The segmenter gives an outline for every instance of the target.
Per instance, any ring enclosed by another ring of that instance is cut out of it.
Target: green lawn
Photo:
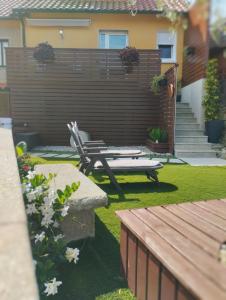
[[[99,183],[100,187],[108,193],[109,197],[109,207],[96,209],[96,238],[78,243],[81,250],[80,260],[77,265],[68,265],[62,268],[61,273],[64,284],[57,297],[53,298],[59,300],[89,300],[93,299],[102,300],[127,300],[134,299],[126,287],[126,284],[120,274],[119,240],[120,229],[119,222],[115,215],[116,210],[174,203],[221,198],[226,198],[226,167],[193,167],[186,165],[166,165],[163,169],[159,171],[160,186],[158,187],[153,183],[149,182],[144,175],[140,174],[132,175],[120,174],[117,178],[125,192],[125,199],[119,197],[109,182],[106,176],[102,175],[92,179]],[[48,162],[55,163],[58,161],[52,160],[39,159],[38,162]]]

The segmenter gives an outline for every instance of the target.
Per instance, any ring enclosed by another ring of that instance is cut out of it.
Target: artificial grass
[[[62,266],[61,273],[61,279],[64,283],[58,294],[54,299],[61,300],[90,300],[94,299],[99,300],[130,300],[134,299],[128,289],[126,289],[126,284],[121,276],[120,269],[119,243],[120,225],[119,221],[115,215],[115,211],[130,208],[146,207],[154,205],[158,205],[212,199],[226,198],[226,167],[192,167],[188,165],[166,165],[163,169],[159,171],[159,178],[161,182],[159,186],[152,183],[142,174],[136,174],[132,175],[122,174],[118,175],[117,179],[121,185],[125,194],[125,198],[119,197],[109,182],[108,178],[103,174],[91,178],[104,190],[109,194],[109,208],[100,208],[96,210],[96,238],[71,244],[80,247],[81,251],[80,259],[77,265],[68,265]],[[65,160],[61,161],[50,159],[39,159],[33,160],[37,163],[65,163]],[[70,163],[77,163],[74,161],[67,161]]]

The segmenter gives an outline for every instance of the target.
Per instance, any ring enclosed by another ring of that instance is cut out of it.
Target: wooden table
[[[121,234],[120,245],[122,268],[129,287],[136,296],[138,300],[188,300],[198,299],[209,300],[226,300],[226,267],[218,261],[219,245],[226,240],[226,200],[212,200],[197,202],[171,205],[121,211],[115,212],[121,221]]]

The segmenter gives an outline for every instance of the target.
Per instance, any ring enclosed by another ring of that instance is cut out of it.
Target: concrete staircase
[[[211,149],[211,144],[208,143],[208,137],[204,135],[203,130],[200,130],[200,127],[191,109],[187,103],[177,103],[176,112],[176,131],[175,136],[175,153],[176,157],[181,158],[212,158],[216,157],[216,152]]]

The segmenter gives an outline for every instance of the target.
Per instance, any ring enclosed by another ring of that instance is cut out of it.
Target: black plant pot
[[[176,102],[181,102],[181,96],[182,95],[178,94],[176,100]]]
[[[166,78],[159,80],[159,83],[158,83],[160,87],[164,87],[167,86],[168,81],[167,80]]]
[[[206,121],[205,124],[205,130],[206,134],[208,137],[208,142],[213,143],[218,143],[222,134],[222,132],[224,128],[224,121],[222,120],[213,120],[209,121]]]

